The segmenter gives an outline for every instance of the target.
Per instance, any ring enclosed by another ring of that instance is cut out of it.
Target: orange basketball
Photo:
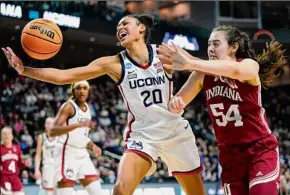
[[[21,43],[24,50],[28,55],[36,59],[44,60],[52,57],[57,54],[60,49],[62,45],[63,40],[62,33],[59,27],[53,22],[49,20],[45,19],[36,19],[31,21],[26,25],[22,31],[21,38]]]

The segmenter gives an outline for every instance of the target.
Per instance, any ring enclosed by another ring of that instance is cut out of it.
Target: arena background
[[[252,1],[194,1],[190,2],[180,1],[163,1],[159,2],[151,1],[135,2],[111,1],[105,2],[93,1],[57,2],[59,1],[26,2],[14,1],[0,2],[0,47],[9,46],[23,59],[25,65],[37,67],[48,67],[67,68],[86,65],[91,61],[102,56],[115,54],[122,50],[115,37],[116,24],[121,17],[130,13],[151,13],[160,19],[153,34],[152,43],[159,44],[163,41],[176,43],[185,48],[197,57],[206,59],[207,40],[212,28],[220,24],[231,24],[248,32],[253,40],[253,46],[260,52],[268,40],[275,39],[284,44],[289,57],[290,35],[290,2]],[[44,119],[48,116],[54,116],[60,106],[68,97],[68,86],[58,86],[18,76],[14,70],[8,66],[5,56],[1,52],[0,57],[1,83],[0,126],[9,125],[13,127],[16,142],[20,143],[25,158],[30,159],[32,165],[20,173],[27,194],[32,195],[41,194],[33,178],[34,164],[33,160],[35,152],[37,134],[43,132]],[[107,76],[90,81],[92,88],[90,100],[93,118],[97,123],[96,131],[90,134],[92,140],[103,149],[105,155],[93,160],[96,167],[99,172],[107,194],[109,194],[113,183],[115,182],[117,165],[123,150],[122,145],[122,132],[126,124],[127,109],[115,84]],[[281,69],[281,74],[270,89],[263,90],[263,104],[267,111],[269,122],[274,134],[278,137],[280,146],[281,170],[281,194],[286,194],[290,189],[290,75],[290,65]],[[186,109],[184,117],[188,119],[196,136],[204,169],[202,175],[208,194],[223,194],[220,186],[218,158],[215,139],[201,93]],[[20,40],[21,31],[26,23],[33,19],[42,17],[53,20],[61,27],[64,38],[64,43],[59,53],[54,58],[44,61],[35,60],[26,55],[21,47]],[[162,162],[158,160],[158,170],[153,176],[145,178],[135,194],[182,194],[179,186],[174,179],[168,177],[167,168]],[[189,73],[179,72],[174,75],[175,82],[174,87],[176,92],[187,79]],[[79,186],[75,194],[86,194]]]

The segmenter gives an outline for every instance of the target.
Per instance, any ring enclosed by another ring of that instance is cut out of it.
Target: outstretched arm
[[[92,121],[86,121],[79,123],[65,126],[67,119],[74,115],[75,113],[75,111],[72,105],[68,102],[61,107],[56,117],[55,124],[50,133],[50,136],[54,137],[69,133],[71,131],[72,131],[77,128],[82,127],[90,127],[90,129],[94,125]]]
[[[159,58],[164,59],[168,61],[169,59],[173,62],[170,64],[164,65],[165,67],[180,70],[191,70],[205,73],[206,74],[217,75],[245,81],[250,80],[256,79],[258,75],[259,69],[259,64],[255,61],[251,59],[246,59],[240,62],[234,61],[226,57],[219,60],[205,60],[193,59],[188,56],[184,54],[183,50],[177,46],[173,45],[173,47],[163,43],[163,47],[159,49]]]
[[[118,56],[114,56],[102,57],[97,59],[93,61],[88,65],[86,66],[69,69],[63,70],[52,68],[33,68],[24,66],[20,58],[17,57],[11,48],[2,48],[3,51],[7,58],[9,63],[19,74],[42,81],[60,85],[68,84],[76,82],[83,80],[87,80],[95,78],[105,74],[107,74],[112,77],[116,82],[120,78],[116,78],[116,75],[121,75],[121,69],[120,62]],[[115,64],[120,64],[118,65]]]
[[[209,74],[213,74],[228,77],[234,79],[242,80],[245,81],[255,79],[258,75],[259,70],[259,66],[257,62],[251,59],[245,59],[244,61],[238,62],[230,60],[210,60],[212,61],[206,60],[190,60],[187,66],[189,70],[201,71]]]

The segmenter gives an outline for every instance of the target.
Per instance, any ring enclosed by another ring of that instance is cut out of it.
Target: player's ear
[[[233,43],[235,44],[231,45],[231,51],[232,53],[236,53],[239,47],[239,44],[237,43]]]
[[[146,26],[144,24],[140,23],[138,27],[139,29],[140,34],[144,33],[146,29]]]

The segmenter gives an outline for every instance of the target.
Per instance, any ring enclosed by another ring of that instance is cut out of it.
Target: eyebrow
[[[126,22],[127,22],[127,19],[124,20],[120,23],[117,25],[117,27]]]
[[[216,39],[214,40],[210,40],[207,42],[219,42],[220,44],[221,41]]]

